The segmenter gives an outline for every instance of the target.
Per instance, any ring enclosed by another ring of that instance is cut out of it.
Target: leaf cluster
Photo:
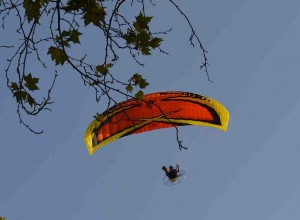
[[[50,0],[24,0],[23,2],[23,6],[25,10],[25,16],[30,24],[31,20],[32,21],[38,22],[39,19],[41,14],[41,8],[46,5],[49,1]]]
[[[144,55],[149,55],[151,54],[150,49],[155,49],[159,47],[161,42],[162,42],[162,38],[154,37],[152,35],[150,31],[149,30],[149,24],[153,17],[145,16],[141,11],[139,15],[135,17],[136,19],[133,23],[133,27],[136,29],[128,29],[127,33],[123,36],[126,41],[127,45],[132,45],[134,49],[138,50]]]
[[[140,75],[141,74],[135,73],[131,78],[129,81],[129,83],[126,87],[126,90],[130,93],[132,93],[134,89],[133,86],[138,87],[140,89],[135,95],[136,98],[139,99],[143,99],[143,94],[145,93],[141,90],[145,88],[150,84]]]
[[[96,26],[101,28],[101,24],[102,26],[105,22],[105,18],[106,14],[105,8],[102,5],[103,0],[91,0],[85,1],[81,0],[69,0],[66,6],[61,7],[61,9],[65,11],[67,13],[71,13],[75,11],[80,11],[83,15],[82,20],[83,18],[85,26],[89,25],[91,23]]]

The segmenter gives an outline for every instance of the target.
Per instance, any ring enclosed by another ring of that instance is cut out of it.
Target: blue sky
[[[198,49],[193,49],[188,45],[189,30],[181,16],[166,3],[159,2],[151,14],[164,16],[153,21],[157,29],[173,27],[173,31],[167,36],[163,46],[170,54],[147,57],[147,65],[142,70],[150,85],[146,92],[177,90],[188,91],[212,97],[226,106],[231,116],[227,133],[207,127],[180,127],[180,137],[189,147],[189,151],[178,151],[174,129],[164,129],[123,138],[104,147],[90,157],[83,141],[83,135],[95,112],[101,112],[106,106],[95,103],[93,91],[83,86],[80,79],[68,68],[62,69],[53,93],[54,102],[52,113],[46,112],[32,122],[35,127],[45,129],[45,134],[37,136],[30,133],[17,122],[16,105],[4,83],[0,87],[0,215],[12,219],[27,220],[68,219],[72,220],[89,219],[121,220],[186,219],[216,220],[222,219],[265,220],[300,219],[300,170],[299,165],[300,151],[299,147],[300,99],[299,51],[300,45],[300,2],[296,0],[281,1],[277,0],[227,0],[186,1],[181,7],[189,16],[207,50],[213,84],[207,81],[205,74],[199,71],[202,57]],[[179,162],[186,173],[185,181],[174,187],[165,186],[162,182],[163,173],[160,166]],[[124,58],[114,71],[121,72],[142,71]],[[1,82],[4,82],[5,51],[0,50]],[[92,44],[85,50],[98,56]],[[87,39],[98,39],[92,33]]]

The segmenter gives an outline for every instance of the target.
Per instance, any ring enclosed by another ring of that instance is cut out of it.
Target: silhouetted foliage
[[[155,7],[154,1],[150,0],[63,0],[0,0],[0,13],[2,29],[5,30],[7,20],[17,18],[16,32],[20,40],[13,45],[7,45],[2,38],[1,50],[14,50],[13,55],[7,58],[7,66],[5,70],[7,85],[16,101],[17,105],[17,113],[21,124],[25,125],[32,133],[39,134],[43,132],[32,129],[22,116],[24,114],[35,116],[44,110],[49,110],[52,103],[51,93],[54,87],[58,74],[58,66],[71,66],[76,73],[80,76],[84,84],[94,89],[97,103],[104,97],[108,99],[107,108],[115,104],[114,93],[123,94],[126,98],[133,97],[142,99],[144,90],[149,84],[142,74],[135,73],[126,81],[119,80],[116,73],[112,73],[113,67],[119,60],[121,51],[126,51],[139,66],[145,65],[141,60],[143,56],[149,56],[155,50],[167,54],[161,47],[163,40],[162,36],[172,30],[153,32],[151,26],[152,16],[147,15],[146,10],[150,7]],[[99,63],[91,63],[87,58],[87,54],[77,57],[73,56],[72,50],[80,45],[82,36],[92,30],[99,31],[103,34],[102,40],[104,44],[103,55],[98,57]],[[54,73],[53,80],[48,89],[44,98],[39,98],[37,92],[40,88],[39,84],[40,74],[28,70],[28,60],[35,60],[41,66],[49,71],[50,62],[44,60],[45,46],[47,49],[47,53],[55,65],[50,71]],[[192,46],[196,44],[203,56],[203,63],[200,67],[204,69],[210,82],[207,68],[208,64],[205,50],[190,21],[186,15],[173,0],[168,0],[170,7],[174,7],[186,21],[191,31],[189,40]],[[136,16],[132,17],[125,13],[129,9],[136,10]],[[179,140],[177,135],[178,143],[182,146]]]

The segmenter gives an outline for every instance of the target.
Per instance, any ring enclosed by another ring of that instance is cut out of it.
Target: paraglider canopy
[[[202,126],[208,126],[220,129],[226,132],[229,119],[229,114],[225,107],[215,100],[201,95],[185,92],[177,92],[160,92],[144,95],[142,100],[134,99],[130,99],[120,103],[110,108],[97,116],[88,127],[85,134],[84,140],[91,156],[97,149],[103,146],[122,137],[152,130],[177,126],[191,125]]]

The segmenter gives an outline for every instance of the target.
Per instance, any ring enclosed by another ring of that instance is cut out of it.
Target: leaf
[[[62,30],[61,36],[63,37],[70,36],[71,32],[69,31],[64,30],[63,32]]]
[[[31,95],[27,93],[26,100],[24,101],[28,102],[31,107],[35,104],[36,104],[35,100],[34,99]]]
[[[108,67],[107,67],[103,64],[104,65],[100,65],[96,66],[96,71],[104,75],[106,75],[108,72]]]
[[[18,87],[17,83],[13,82],[12,84],[11,82],[10,88],[15,91],[19,90],[19,85]]]
[[[83,17],[85,26],[90,25],[88,24],[92,23],[96,26],[101,27],[101,22],[104,22],[105,17],[106,13],[103,7],[102,7],[98,4],[93,5],[89,5],[85,12]]]
[[[141,31],[137,36],[138,39],[141,45],[141,47],[146,47],[150,44],[149,43],[151,37],[149,33],[145,31]]]
[[[149,23],[151,21],[152,17],[150,17],[144,16],[142,12],[140,12],[140,13],[137,17],[136,15],[136,20],[137,21],[133,22],[133,26],[134,26],[137,32],[140,32],[144,30],[149,30],[148,22]]]
[[[22,100],[26,100],[27,92],[25,91],[18,91],[14,92],[13,96],[16,98],[17,102],[20,102]]]
[[[146,88],[149,84],[145,79],[142,79],[139,84],[139,87],[142,89]]]
[[[144,94],[142,90],[139,90],[135,95],[136,98],[142,100],[143,100],[143,94]]]
[[[130,84],[126,86],[126,89],[130,94],[133,90],[132,84],[131,86]]]
[[[51,59],[55,61],[56,63],[56,65],[61,64],[62,66],[67,59],[67,56],[62,49],[52,46],[50,48],[49,46],[48,53],[46,53],[51,55]]]
[[[26,15],[28,22],[31,22],[33,19],[37,21],[39,19],[40,15],[40,11],[41,5],[40,1],[24,0],[23,6],[25,10],[26,14]]]
[[[105,65],[107,66],[105,67],[109,68],[113,67],[113,64],[111,63],[109,63]]]
[[[37,85],[37,84],[39,80],[39,78],[32,77],[32,76],[30,72],[26,77],[26,75],[24,76],[25,84],[25,85],[30,91],[39,90],[39,89]]]
[[[148,55],[152,54],[150,52],[150,41],[151,37],[149,33],[145,31],[141,31],[136,37],[136,41],[135,44],[138,49],[139,47],[139,49],[143,55]]]
[[[132,76],[133,82],[134,80],[134,85],[138,85],[140,81],[142,78],[142,76],[140,74],[136,73]]]
[[[96,66],[96,71],[104,75],[106,75],[109,71],[109,69],[114,65],[111,63],[107,63],[109,64],[104,64]]]
[[[135,44],[137,41],[137,37],[134,31],[133,31],[129,29],[128,28],[126,35],[125,33],[124,39],[125,39],[127,44]]]
[[[32,0],[24,0],[23,5],[24,9],[25,9],[31,4]]]
[[[134,80],[134,85],[139,86],[139,88],[143,89],[149,85],[149,84],[140,74],[136,73],[132,76],[133,82]]]
[[[141,49],[141,53],[144,55],[151,55],[150,49],[147,47],[142,47]]]
[[[67,47],[70,47],[70,45],[67,40],[62,40],[61,42],[61,39],[59,35],[58,34],[55,38],[55,40],[58,44],[63,45]]]
[[[46,4],[50,1],[48,0],[39,0],[41,4],[45,5]]]
[[[160,38],[154,37],[156,38],[154,38],[150,41],[150,45],[153,49],[159,47],[161,42],[162,42],[162,39]]]
[[[80,44],[79,37],[82,33],[81,33],[77,30],[72,30],[70,34],[70,39],[69,37],[68,41],[72,41],[75,45],[75,43]]]
[[[63,32],[62,30],[61,37],[58,35],[55,37],[55,41],[61,45],[63,44],[64,46],[69,47],[70,47],[70,46],[69,42],[73,42],[74,44],[76,43],[80,44],[79,40],[79,36],[82,34],[77,30],[72,30],[68,31],[64,30]]]

